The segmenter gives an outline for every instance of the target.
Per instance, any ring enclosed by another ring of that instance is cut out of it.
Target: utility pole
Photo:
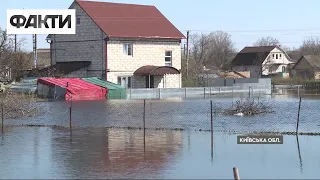
[[[34,68],[37,68],[37,35],[35,34],[33,34],[33,48],[34,62]]]
[[[186,53],[186,68],[187,78],[188,76],[189,62],[189,29],[187,32],[187,43],[186,48],[187,52]]]

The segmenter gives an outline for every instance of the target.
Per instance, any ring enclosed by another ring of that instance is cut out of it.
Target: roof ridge
[[[112,2],[108,2],[100,0],[101,1],[93,0],[95,1],[87,0],[74,0],[77,2],[84,2],[97,3],[101,3],[112,4],[127,5],[143,6],[147,6],[156,7],[153,5],[142,4],[128,3]]]
[[[75,3],[83,9],[83,10],[95,23],[109,38],[144,38],[167,39],[173,39],[178,40],[185,39],[185,37],[173,23],[156,7],[152,5],[130,4],[109,2],[105,2],[82,0],[75,0]],[[137,16],[133,19],[132,16]],[[123,23],[118,22],[123,20]],[[114,26],[111,28],[109,27]]]

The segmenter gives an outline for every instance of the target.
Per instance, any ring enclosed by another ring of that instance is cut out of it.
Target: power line
[[[212,32],[216,31],[233,32],[269,32],[276,31],[274,32],[285,31],[314,31],[312,30],[320,31],[320,28],[306,28],[302,29],[268,29],[260,30],[262,29],[258,30],[231,30],[215,29],[205,29],[201,30],[197,29],[184,30],[182,31],[204,32]]]

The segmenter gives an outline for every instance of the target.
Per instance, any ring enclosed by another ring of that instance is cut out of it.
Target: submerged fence
[[[192,87],[186,88],[161,88],[139,89],[127,89],[127,99],[156,99],[179,98],[210,98],[216,96],[241,96],[246,95],[244,96],[251,95],[271,95],[272,91],[271,89],[271,85],[266,85],[260,86],[256,85],[248,86],[240,86],[221,87],[196,87],[190,88]]]
[[[296,133],[298,115],[299,113],[299,133],[306,134],[315,134],[320,133],[320,123],[318,119],[320,115],[320,102],[312,100],[303,100],[299,109],[299,99],[276,99],[257,97],[251,97],[251,103],[266,105],[261,107],[272,107],[273,113],[264,113],[250,116],[242,115],[236,112],[233,114],[225,114],[221,113],[221,109],[232,109],[238,103],[247,99],[231,98],[199,99],[195,100],[189,99],[155,100],[124,100],[102,101],[81,101],[67,102],[63,101],[49,102],[39,102],[39,106],[44,108],[43,113],[38,116],[34,117],[15,119],[4,119],[4,126],[17,125],[48,126],[79,127],[107,127],[112,128],[145,129],[152,129],[159,130],[164,129],[189,130],[240,133]]]

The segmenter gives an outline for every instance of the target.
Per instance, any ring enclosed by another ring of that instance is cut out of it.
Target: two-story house
[[[287,54],[281,47],[277,46],[260,46],[256,47],[246,47],[241,50],[235,57],[232,62],[232,69],[235,71],[250,71],[250,78],[259,78],[262,76],[278,75],[287,77],[288,73],[288,66],[294,63]]]
[[[76,9],[76,34],[68,35],[49,35],[46,40],[50,43],[52,62],[61,66],[77,66],[78,68],[64,77],[98,77],[111,82],[120,84],[129,88],[181,88],[181,40],[186,38],[155,6],[103,2],[85,1],[75,0],[68,9]],[[64,67],[67,69],[72,69],[72,67]]]

